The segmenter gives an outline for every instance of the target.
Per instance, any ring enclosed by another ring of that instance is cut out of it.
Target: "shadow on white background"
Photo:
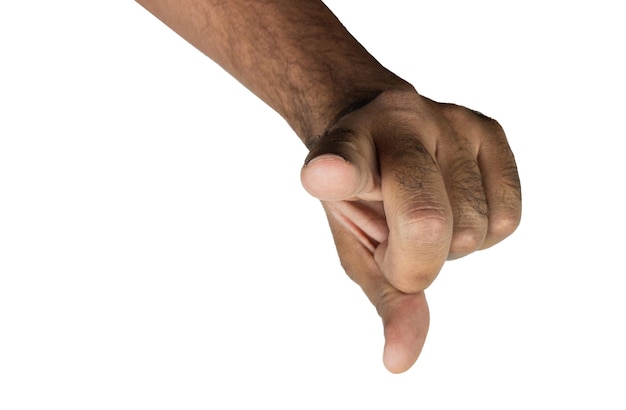
[[[49,2],[7,3],[0,6],[0,399],[0,409],[96,409],[305,408],[412,407],[432,409],[624,408],[625,356],[623,277],[623,176],[624,103],[623,25],[615,2],[597,2],[593,6],[535,2],[514,7],[494,2],[425,2],[409,7],[401,1],[327,2],[353,34],[384,64],[429,97],[470,106],[498,119],[504,125],[518,161],[526,204],[520,230],[499,246],[447,264],[429,292],[432,320],[426,347],[415,367],[403,375],[389,375],[382,365],[382,328],[373,308],[340,268],[321,207],[301,189],[298,176],[306,150],[278,115],[134,2],[111,2],[104,6],[75,1],[57,5]]]

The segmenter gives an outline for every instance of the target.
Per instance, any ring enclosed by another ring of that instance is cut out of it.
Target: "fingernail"
[[[325,154],[321,154],[317,155],[312,158],[307,157],[305,160],[305,164],[303,165],[307,166],[311,164],[312,163],[317,162],[330,161],[336,159],[334,158],[339,158],[344,161],[344,162],[349,163],[348,159],[340,154],[332,153],[327,153]]]

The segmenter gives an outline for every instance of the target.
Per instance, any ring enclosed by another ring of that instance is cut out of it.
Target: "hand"
[[[446,260],[464,256],[474,251],[492,246],[511,234],[519,223],[521,215],[521,191],[514,158],[502,129],[496,121],[461,106],[437,103],[410,91],[383,92],[367,105],[344,116],[324,135],[309,142],[310,152],[301,173],[302,184],[308,192],[321,200],[329,221],[342,266],[350,277],[359,284],[382,318],[385,337],[383,360],[389,371],[396,373],[409,369],[419,356],[428,330],[429,314],[424,291],[434,280]]]

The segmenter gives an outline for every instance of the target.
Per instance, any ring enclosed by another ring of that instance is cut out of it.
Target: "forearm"
[[[304,142],[313,136],[322,135],[337,118],[353,108],[366,103],[384,90],[406,88],[407,84],[380,65],[349,33],[320,0],[136,0],[185,39],[216,62],[286,119],[290,125]]]

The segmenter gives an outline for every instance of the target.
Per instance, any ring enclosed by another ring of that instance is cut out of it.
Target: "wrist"
[[[279,110],[301,140],[308,146],[311,141],[323,135],[342,117],[366,105],[380,95],[388,93],[416,93],[412,85],[381,66],[368,70],[356,70],[352,69],[340,74],[336,72],[327,77],[334,80],[330,83],[319,84],[314,87],[304,89],[303,93],[290,94],[291,100],[285,110]]]

